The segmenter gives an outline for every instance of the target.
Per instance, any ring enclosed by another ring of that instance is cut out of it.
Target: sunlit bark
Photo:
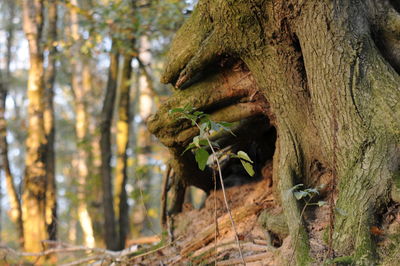
[[[72,72],[72,86],[74,94],[76,119],[75,124],[76,139],[77,145],[77,156],[75,159],[75,163],[77,171],[78,191],[78,217],[84,236],[85,245],[89,247],[95,247],[95,242],[92,221],[88,211],[88,208],[86,202],[86,185],[89,174],[88,162],[90,153],[90,145],[88,133],[89,116],[87,110],[87,94],[91,84],[86,80],[89,78],[85,64],[88,64],[84,59],[84,57],[80,52],[81,45],[80,44],[81,37],[79,31],[79,17],[75,8],[70,8],[70,14],[71,26],[70,30],[72,39],[75,42],[72,48],[71,64]],[[71,4],[78,7],[78,3],[76,0],[72,0]]]
[[[125,55],[122,71],[122,75],[119,87],[118,114],[116,139],[117,151],[117,158],[115,170],[115,191],[114,195],[115,201],[115,211],[118,216],[119,230],[119,248],[124,248],[129,226],[129,217],[127,199],[127,193],[125,188],[127,180],[127,150],[129,141],[130,113],[130,92],[131,82],[130,82],[132,70],[131,64],[133,57],[130,55]]]
[[[24,182],[24,190],[22,198],[22,213],[24,228],[24,235],[25,239],[24,246],[26,251],[36,252],[42,249],[42,240],[48,239],[48,234],[46,224],[46,217],[45,213],[46,207],[45,201],[46,197],[46,172],[47,168],[46,157],[46,147],[47,143],[46,134],[44,126],[44,92],[45,88],[44,79],[43,54],[41,44],[41,40],[43,24],[43,0],[23,0],[23,16],[24,20],[23,27],[26,37],[29,43],[30,66],[28,78],[28,84],[27,89],[29,102],[28,113],[28,137],[26,143],[27,147],[26,158],[26,166]]]

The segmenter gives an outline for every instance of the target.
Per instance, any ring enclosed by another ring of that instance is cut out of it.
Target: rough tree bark
[[[127,154],[130,132],[129,128],[131,119],[130,116],[130,93],[132,68],[131,63],[134,57],[130,54],[125,54],[124,57],[123,66],[121,71],[122,75],[119,87],[118,114],[116,138],[117,154],[117,158],[115,170],[115,191],[114,195],[115,209],[118,216],[119,241],[118,248],[122,250],[125,246],[127,235],[129,231],[129,208],[127,198],[126,184],[128,179],[127,172],[128,155]]]
[[[112,171],[111,160],[112,156],[111,143],[111,131],[112,121],[115,105],[119,64],[119,54],[116,48],[116,44],[113,40],[112,48],[110,52],[110,63],[106,91],[101,114],[100,130],[101,130],[100,142],[101,154],[101,169],[103,197],[104,219],[104,225],[105,241],[107,249],[114,250],[118,250],[118,238],[116,232],[116,224],[113,200],[112,179]]]
[[[282,0],[271,1],[267,0],[200,0],[192,15],[177,34],[171,48],[163,79],[164,83],[173,83],[178,89],[173,96],[149,122],[149,128],[172,152],[181,150],[197,132],[189,124],[173,122],[164,112],[168,109],[189,104],[198,109],[210,112],[217,117],[226,107],[236,111],[223,112],[222,120],[237,121],[253,114],[237,115],[247,109],[239,106],[245,104],[254,108],[269,110],[257,112],[266,115],[277,132],[276,147],[273,159],[273,174],[274,188],[285,213],[297,264],[302,265],[311,264],[313,259],[310,226],[311,222],[300,215],[301,203],[294,198],[291,188],[298,184],[313,187],[323,183],[329,187],[322,197],[331,203],[325,215],[329,216],[328,241],[324,244],[329,257],[344,257],[356,264],[371,265],[386,260],[377,256],[377,239],[371,232],[371,227],[381,225],[380,215],[400,200],[398,195],[400,152],[400,18],[398,1],[384,0],[336,0],[332,1]],[[185,171],[194,161],[175,156],[180,165],[175,181],[188,185],[194,185],[207,190],[210,183],[210,177]],[[228,73],[211,74],[209,70],[227,59],[242,61],[250,72],[229,67]],[[264,96],[267,103],[254,102],[252,91],[237,83],[246,78],[254,78],[255,91]],[[245,76],[234,82],[229,82],[238,72]],[[398,243],[394,248],[400,250]]]
[[[27,148],[26,157],[26,165],[24,181],[24,189],[22,197],[22,212],[25,242],[24,243],[25,251],[36,252],[41,251],[43,247],[41,241],[48,239],[46,223],[46,188],[47,184],[46,175],[47,166],[46,153],[46,148],[47,142],[44,124],[44,93],[45,89],[44,78],[43,51],[41,40],[43,28],[43,15],[44,1],[40,0],[31,1],[25,0],[23,3],[23,27],[29,46],[30,65],[27,90],[29,102],[28,111],[29,118],[28,127],[28,137],[26,141]]]

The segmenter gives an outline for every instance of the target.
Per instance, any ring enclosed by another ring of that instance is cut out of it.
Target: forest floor
[[[279,203],[273,193],[272,174],[272,163],[268,163],[263,170],[263,177],[257,181],[226,189],[226,195],[230,211],[235,223],[234,230],[224,200],[223,190],[212,191],[206,199],[202,208],[196,209],[190,204],[185,204],[183,212],[179,214],[169,218],[168,229],[169,235],[160,240],[157,236],[142,238],[142,245],[137,241],[128,248],[122,251],[110,251],[96,248],[92,249],[79,246],[67,246],[59,244],[54,248],[35,255],[36,259],[55,253],[60,253],[57,265],[71,266],[76,265],[243,265],[243,259],[248,266],[263,265],[291,265],[294,261],[290,238],[285,220]],[[400,210],[400,205],[392,203],[382,215],[382,220],[379,226],[371,226],[371,232],[377,242],[379,257],[387,257],[385,265],[398,265],[399,257],[398,247],[393,250],[393,246],[400,246]],[[323,265],[326,261],[326,257],[328,249],[326,241],[329,224],[329,205],[304,211],[304,223],[309,234],[310,252],[314,260],[313,265]],[[24,260],[28,254],[18,252],[6,247],[2,247],[0,265],[43,265],[37,261],[31,264]],[[240,254],[236,236],[240,242]],[[311,215],[317,211],[319,215]],[[393,237],[385,238],[386,234]],[[45,265],[55,265],[50,262]]]
[[[231,223],[224,201],[224,196],[222,190],[212,192],[207,198],[204,205],[201,209],[195,209],[190,205],[184,205],[184,211],[170,219],[170,226],[173,230],[173,241],[162,246],[152,252],[148,252],[145,256],[135,256],[129,261],[129,265],[205,265],[209,264],[228,265],[242,264],[242,260],[236,240],[236,235]],[[288,252],[287,256],[291,256],[288,246],[290,241],[287,236],[283,242],[275,237],[270,235],[259,220],[260,212],[267,210],[277,213],[281,212],[272,193],[272,165],[268,165],[263,178],[258,181],[226,189],[226,194],[240,243],[242,255],[247,265],[280,265],[278,258],[282,257],[282,252]],[[216,216],[218,221],[216,224]],[[279,250],[276,246],[280,246]]]

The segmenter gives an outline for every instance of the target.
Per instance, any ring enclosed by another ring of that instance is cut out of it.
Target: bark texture
[[[238,111],[223,112],[222,120],[237,121],[257,113],[267,116],[277,132],[273,162],[274,189],[285,212],[297,264],[306,266],[316,259],[312,254],[313,244],[309,240],[312,234],[308,229],[312,223],[301,214],[302,204],[295,199],[292,188],[298,183],[310,188],[323,183],[329,188],[322,197],[330,203],[329,226],[326,230],[331,237],[325,244],[328,256],[335,257],[348,256],[353,263],[369,265],[378,262],[376,239],[369,228],[380,224],[379,216],[395,198],[391,192],[398,181],[400,138],[400,81],[399,70],[400,18],[398,6],[391,1],[362,0],[312,1],[292,0],[288,1],[200,0],[192,15],[177,34],[171,48],[168,61],[163,78],[164,82],[174,84],[178,89],[174,94],[149,121],[149,129],[172,151],[182,149],[197,132],[188,124],[172,121],[166,114],[167,110],[189,104],[197,109],[210,112],[213,116],[227,108]],[[189,174],[184,172],[174,179],[207,190],[210,176],[204,173]],[[252,75],[241,69],[235,75],[235,67],[228,66],[229,77],[236,75],[246,75],[232,82],[223,75],[221,65],[228,58],[243,62]],[[191,163],[177,154],[176,159],[186,166]],[[244,99],[251,100],[248,108],[234,108],[244,104]],[[266,98],[260,102],[250,96],[260,94]],[[248,86],[242,82],[249,78],[254,79]]]
[[[118,241],[114,208],[113,200],[112,179],[112,174],[111,159],[112,155],[111,144],[111,131],[112,121],[115,105],[115,99],[116,97],[119,62],[119,54],[116,50],[114,41],[112,50],[110,53],[110,62],[106,92],[103,104],[100,127],[101,133],[100,141],[101,155],[101,173],[102,179],[103,199],[104,217],[105,221],[104,226],[106,249],[114,250],[118,250]]]
[[[40,0],[30,1],[27,0],[23,2],[23,28],[29,44],[30,65],[27,90],[29,102],[28,111],[28,137],[26,143],[27,147],[26,158],[26,165],[24,181],[24,191],[22,197],[22,213],[24,229],[24,236],[25,240],[24,245],[26,251],[34,252],[38,252],[42,250],[42,240],[48,239],[48,234],[46,224],[46,196],[47,178],[46,173],[47,169],[46,150],[47,141],[44,123],[44,93],[45,89],[44,78],[43,49],[41,41],[43,26],[43,17],[44,1]]]
[[[119,249],[124,249],[126,240],[129,229],[129,207],[127,201],[127,192],[125,187],[128,179],[127,172],[127,161],[128,157],[127,154],[130,132],[129,128],[131,119],[130,116],[130,93],[132,68],[131,64],[133,57],[132,55],[125,55],[122,70],[122,75],[119,88],[118,115],[116,139],[117,151],[117,160],[115,170],[115,209],[118,216],[119,240]]]

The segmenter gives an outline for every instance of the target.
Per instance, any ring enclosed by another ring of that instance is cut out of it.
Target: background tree
[[[47,183],[46,176],[47,172],[46,147],[47,143],[46,134],[44,126],[44,94],[45,90],[44,77],[43,50],[43,45],[41,41],[43,30],[44,16],[43,18],[44,1],[37,0],[35,1],[23,1],[24,31],[29,43],[30,66],[27,91],[29,100],[28,137],[26,143],[27,147],[25,177],[24,178],[24,192],[22,198],[22,213],[24,228],[24,236],[25,240],[24,244],[26,251],[36,252],[42,250],[42,245],[41,240],[49,239],[46,226],[46,193]]]
[[[6,32],[7,34],[5,60],[5,70],[0,72],[0,120],[1,156],[2,168],[4,172],[6,180],[6,188],[10,203],[10,215],[12,220],[17,226],[18,235],[20,244],[23,245],[23,233],[22,214],[20,197],[18,194],[15,184],[14,178],[11,171],[9,156],[9,149],[7,139],[7,122],[5,117],[6,107],[6,101],[8,92],[9,92],[11,80],[11,70],[10,68],[12,56],[12,50],[15,34],[16,27],[14,24],[14,19],[16,15],[16,6],[14,2],[7,2],[3,11],[7,16]]]
[[[100,143],[102,163],[101,168],[103,191],[103,198],[105,222],[104,226],[105,232],[105,241],[108,249],[113,250],[117,250],[118,240],[116,236],[115,214],[114,209],[112,187],[112,169],[110,164],[112,155],[111,144],[111,129],[117,86],[119,55],[114,39],[113,44],[110,54],[110,63],[105,97],[102,112],[102,120],[100,125],[101,133]]]
[[[130,135],[130,123],[132,122],[131,115],[131,83],[133,70],[132,69],[132,64],[135,54],[135,48],[136,22],[136,1],[131,1],[127,6],[130,11],[128,17],[132,17],[132,20],[128,27],[124,31],[125,35],[121,49],[121,53],[123,58],[120,81],[118,88],[118,102],[117,106],[118,112],[118,117],[116,123],[117,130],[116,135],[116,159],[115,174],[114,199],[116,215],[118,218],[118,249],[124,249],[129,230],[129,208],[126,187],[128,179],[128,151]]]
[[[94,247],[95,243],[92,220],[89,214],[87,203],[87,184],[90,173],[91,166],[89,164],[90,153],[91,153],[89,130],[90,118],[88,111],[88,106],[87,99],[91,89],[90,78],[90,72],[89,59],[82,51],[85,46],[85,40],[81,35],[80,17],[78,11],[80,10],[78,1],[74,0],[69,3],[70,30],[69,31],[72,43],[71,50],[71,83],[73,91],[75,108],[75,130],[78,155],[75,161],[77,170],[77,180],[79,185],[77,197],[78,205],[78,217],[84,234],[86,246]]]
[[[45,91],[44,124],[47,141],[46,159],[47,163],[46,177],[47,181],[46,196],[46,221],[48,234],[50,240],[56,240],[57,232],[57,210],[55,164],[56,160],[55,151],[55,125],[54,102],[54,89],[56,76],[57,48],[57,44],[58,40],[57,36],[58,10],[58,6],[56,0],[49,0],[46,2],[47,12],[47,41],[46,50],[48,53],[47,60],[47,64],[45,76]]]

